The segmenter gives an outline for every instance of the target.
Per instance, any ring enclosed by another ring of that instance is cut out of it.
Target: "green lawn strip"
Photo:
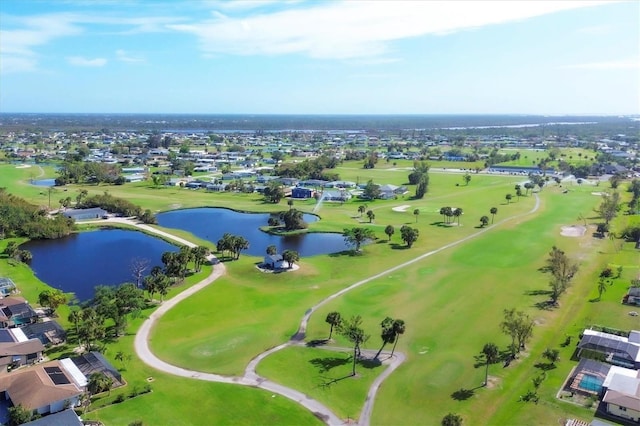
[[[344,419],[357,420],[359,416],[370,386],[377,376],[383,372],[386,366],[372,361],[357,361],[356,376],[352,376],[352,351],[341,352],[329,350],[303,347],[288,347],[273,354],[261,361],[257,369],[258,374],[269,379],[300,391],[326,405],[340,417]]]
[[[585,209],[598,199],[587,195],[566,199],[564,194],[547,192],[544,198],[540,216],[522,220],[521,224],[490,232],[450,251],[443,252],[406,269],[396,272],[358,289],[323,307],[311,319],[308,339],[325,338],[329,327],[323,322],[327,312],[337,310],[346,316],[357,314],[364,316],[366,330],[372,334],[369,346],[379,341],[379,322],[386,316],[405,319],[408,331],[400,338],[399,349],[407,353],[409,359],[384,384],[374,410],[375,424],[399,423],[404,424],[419,423],[427,416],[435,422],[450,411],[468,413],[471,418],[487,418],[482,413],[490,414],[491,401],[474,397],[463,403],[453,399],[452,394],[461,388],[474,389],[484,380],[482,367],[474,368],[473,356],[478,354],[484,343],[492,341],[505,348],[509,340],[498,330],[504,308],[517,307],[545,320],[558,314],[554,312],[539,311],[532,306],[546,297],[531,295],[534,290],[546,290],[548,277],[538,272],[551,246],[556,243],[562,248],[572,248],[577,240],[559,237],[560,223],[575,223],[576,209]],[[523,367],[512,367],[503,370],[498,366],[493,366],[491,372],[499,378],[499,383],[510,380],[509,375]],[[535,329],[535,339],[544,340],[546,328],[541,326]],[[477,389],[474,394],[478,395],[496,390]]]

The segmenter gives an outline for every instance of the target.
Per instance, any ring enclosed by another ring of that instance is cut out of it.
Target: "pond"
[[[113,229],[76,233],[62,239],[30,241],[21,245],[21,249],[29,250],[34,255],[30,266],[39,279],[51,286],[66,292],[74,292],[79,302],[91,299],[94,294],[94,287],[98,285],[118,285],[125,282],[136,282],[131,269],[134,261],[148,262],[147,275],[153,266],[163,266],[161,259],[162,253],[169,251],[177,251],[177,247],[157,238],[149,236],[141,232]]]
[[[49,187],[55,186],[55,180],[56,179],[52,178],[50,179],[46,179],[32,180],[30,181],[32,185],[38,186]]]
[[[280,253],[287,249],[297,251],[301,257],[340,252],[351,248],[345,244],[342,234],[334,233],[311,233],[283,236],[274,235],[263,232],[258,228],[268,225],[268,219],[274,215],[266,213],[245,213],[223,208],[194,208],[161,213],[156,216],[159,225],[164,227],[185,230],[203,239],[216,243],[225,232],[244,237],[250,244],[249,249],[242,252],[254,256],[265,256],[268,245],[275,245]],[[305,213],[303,217],[307,224],[319,220],[317,216]]]

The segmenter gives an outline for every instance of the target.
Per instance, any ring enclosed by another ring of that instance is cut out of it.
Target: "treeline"
[[[90,183],[97,184],[104,183],[121,185],[125,183],[125,179],[121,175],[121,167],[116,164],[109,164],[97,162],[77,161],[64,161],[58,171],[59,175],[55,181],[57,186],[69,184],[77,184]]]
[[[275,172],[278,176],[302,179],[313,179],[333,181],[340,180],[339,174],[326,172],[325,169],[334,169],[340,161],[335,158],[324,155],[312,160],[305,160],[299,163],[285,163],[280,165]]]
[[[30,239],[51,239],[60,238],[69,235],[74,229],[74,221],[61,216],[49,217],[46,210],[29,203],[23,199],[7,192],[5,188],[0,188],[0,238],[22,237],[26,237]]]
[[[85,198],[81,198],[77,200],[76,208],[92,208],[99,207],[112,213],[118,214],[129,217],[131,216],[135,216],[145,223],[156,223],[155,215],[148,209],[144,210],[141,207],[134,204],[127,200],[110,195],[106,190],[103,194],[90,195]]]

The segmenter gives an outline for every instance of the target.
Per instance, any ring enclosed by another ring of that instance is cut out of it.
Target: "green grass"
[[[628,315],[630,308],[619,304],[630,279],[639,274],[640,255],[630,242],[619,249],[607,239],[593,239],[590,234],[599,220],[592,211],[601,199],[592,195],[593,187],[576,185],[560,188],[553,184],[543,189],[539,213],[517,217],[459,246],[444,251],[362,286],[327,304],[311,317],[307,338],[326,338],[329,329],[324,316],[334,309],[346,316],[362,314],[366,331],[372,335],[368,347],[379,348],[379,322],[386,316],[404,319],[408,328],[397,344],[408,360],[383,383],[374,406],[373,424],[437,424],[447,412],[460,413],[468,424],[553,424],[566,415],[588,420],[593,412],[555,399],[555,394],[575,363],[569,359],[582,327],[596,323],[626,329],[639,328],[638,319]],[[303,313],[317,301],[361,279],[479,231],[479,218],[498,206],[497,222],[529,212],[535,201],[530,195],[507,205],[504,196],[526,178],[473,174],[469,186],[464,185],[460,174],[444,174],[433,168],[429,192],[424,200],[412,200],[410,194],[395,200],[366,202],[377,216],[371,225],[356,212],[361,202],[325,203],[318,212],[322,220],[311,225],[311,230],[341,232],[344,227],[371,226],[380,240],[365,247],[362,255],[339,254],[301,259],[299,271],[276,275],[260,273],[254,266],[261,259],[244,256],[228,265],[228,274],[168,312],[155,327],[150,344],[153,351],[164,360],[192,369],[225,374],[241,374],[249,360],[264,350],[286,341],[296,330]],[[128,335],[107,346],[106,354],[122,371],[130,385],[110,397],[146,385],[146,378],[153,375],[152,393],[84,415],[114,426],[141,419],[150,424],[311,424],[319,421],[292,402],[259,390],[171,377],[148,368],[135,357],[125,366],[113,360],[118,350],[132,354],[133,336],[143,317],[130,323]],[[320,357],[314,349],[288,348],[263,360],[258,371],[325,402],[341,416],[359,414],[362,407],[362,383],[345,379],[326,389],[319,388],[320,373],[309,360]],[[271,211],[287,209],[287,205],[264,204],[257,195],[214,194],[170,188],[154,189],[143,183],[118,187],[88,187],[90,191],[108,191],[158,211],[179,206],[232,206],[240,210]],[[507,368],[490,366],[491,388],[477,388],[484,379],[484,367],[474,368],[474,357],[486,342],[494,342],[504,349],[509,340],[499,330],[503,309],[514,307],[524,310],[537,320],[533,339],[520,359]],[[538,271],[554,243],[582,265],[571,289],[560,300],[560,308],[548,311],[535,306],[547,297],[536,292],[547,290],[548,277]],[[380,166],[366,171],[353,162],[337,169],[343,179],[403,184],[409,171]],[[534,406],[517,400],[532,387],[531,379],[540,373],[537,365],[546,347],[561,348],[561,360],[539,388],[540,403]],[[9,275],[31,299],[43,287],[24,265],[11,266],[0,258],[0,273]],[[399,227],[405,223],[418,228],[421,236],[412,249],[405,249],[397,233],[388,243],[382,229],[389,224]],[[606,265],[624,265],[622,277],[615,280],[600,301],[595,301],[598,272]],[[440,206],[463,207],[462,226],[441,227]],[[42,198],[37,192],[21,192],[19,184],[8,180],[2,172],[9,169],[15,178],[21,173],[12,166],[0,166],[0,185],[24,197]],[[592,227],[583,238],[560,237],[560,225],[581,224],[583,214]],[[636,218],[621,216],[612,223],[617,232]],[[462,402],[453,398],[460,389],[473,389],[472,395]],[[296,208],[310,212],[315,206],[313,201],[295,201]],[[190,277],[182,288],[172,289],[172,295],[209,273],[207,269],[199,276]],[[567,348],[559,347],[568,334],[573,340]],[[406,212],[392,211],[393,206],[410,205]],[[336,337],[338,346],[349,346],[340,337]],[[55,354],[68,353],[71,347],[58,349]],[[412,214],[414,208],[420,209],[418,220]],[[358,369],[376,375],[377,370]],[[78,187],[67,188],[73,195]]]
[[[356,368],[356,376],[352,376],[352,351],[338,352],[330,350],[301,347],[288,347],[269,356],[258,365],[257,373],[267,378],[295,389],[303,389],[305,394],[332,408],[340,418],[357,420],[368,391],[374,379],[387,367],[372,361],[358,361]]]

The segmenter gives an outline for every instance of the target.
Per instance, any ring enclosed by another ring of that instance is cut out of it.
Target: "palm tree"
[[[297,251],[293,250],[285,250],[282,254],[283,260],[287,262],[290,270],[293,266],[293,264],[299,260],[299,254]]]
[[[493,207],[490,209],[490,213],[492,216],[492,222],[491,222],[493,225],[495,216],[496,215],[498,211],[497,207]]]
[[[368,240],[371,240],[375,238],[375,234],[371,229],[365,228],[352,228],[350,229],[345,229],[343,234],[345,241],[347,244],[355,246],[355,251],[359,253],[361,244]]]
[[[294,201],[291,199],[290,198],[287,202],[288,205],[290,209],[292,209],[294,204]]]
[[[414,209],[413,214],[415,217],[416,222],[417,224],[419,213],[420,215],[420,210],[418,209]]]
[[[395,342],[396,338],[395,331],[393,327],[394,321],[391,317],[386,317],[381,323],[381,338],[383,343],[379,350],[375,355],[375,359],[377,359],[381,353],[384,347],[387,343],[391,343]]]
[[[358,206],[358,211],[360,215],[361,218],[363,214],[364,214],[367,208],[367,205],[365,204]]]
[[[499,354],[498,347],[492,343],[488,343],[483,346],[482,352],[485,357],[486,363],[486,369],[484,386],[487,386],[488,382],[488,369],[490,364],[497,362],[498,358],[498,352]]]
[[[360,315],[352,317],[341,325],[339,329],[340,333],[354,345],[353,360],[353,366],[352,375],[355,376],[356,372],[356,363],[360,353],[361,345],[365,343],[370,336],[365,334],[363,329],[361,327],[362,323],[362,319]]]
[[[372,210],[368,210],[367,212],[367,216],[369,220],[370,224],[374,218],[375,220],[375,214]]]
[[[598,300],[601,300],[601,297],[604,292],[606,292],[607,288],[607,281],[602,277],[601,277],[598,282],[598,291],[599,295]]]
[[[459,208],[459,207],[452,211],[453,216],[457,218],[458,224],[459,226],[460,224],[460,217],[463,213],[463,212],[462,208]]]
[[[339,327],[342,322],[341,314],[337,311],[333,311],[328,314],[325,320],[331,327],[330,330],[330,334],[327,340],[331,340],[332,335],[334,328],[335,327]]]
[[[508,193],[509,194],[506,194],[505,198],[507,201],[509,205],[512,198],[512,194]]]
[[[80,310],[78,309],[74,309],[69,312],[68,319],[69,322],[74,324],[76,333],[76,336],[80,335],[79,334],[79,325],[82,319],[82,314]]]
[[[488,216],[484,215],[480,218],[481,226],[481,227],[485,227],[489,222],[489,220]]]
[[[266,250],[267,255],[273,255],[277,254],[277,247],[274,245],[269,245]]]
[[[397,343],[398,340],[400,335],[404,334],[405,330],[406,330],[406,326],[404,321],[400,319],[395,319],[392,327],[395,335],[395,339],[391,354],[391,356],[393,356]]]
[[[442,426],[461,426],[463,422],[462,418],[460,415],[452,413],[448,413],[442,420],[441,422]]]
[[[387,225],[384,230],[385,234],[388,236],[389,242],[394,232],[395,234],[395,228],[391,225]]]

